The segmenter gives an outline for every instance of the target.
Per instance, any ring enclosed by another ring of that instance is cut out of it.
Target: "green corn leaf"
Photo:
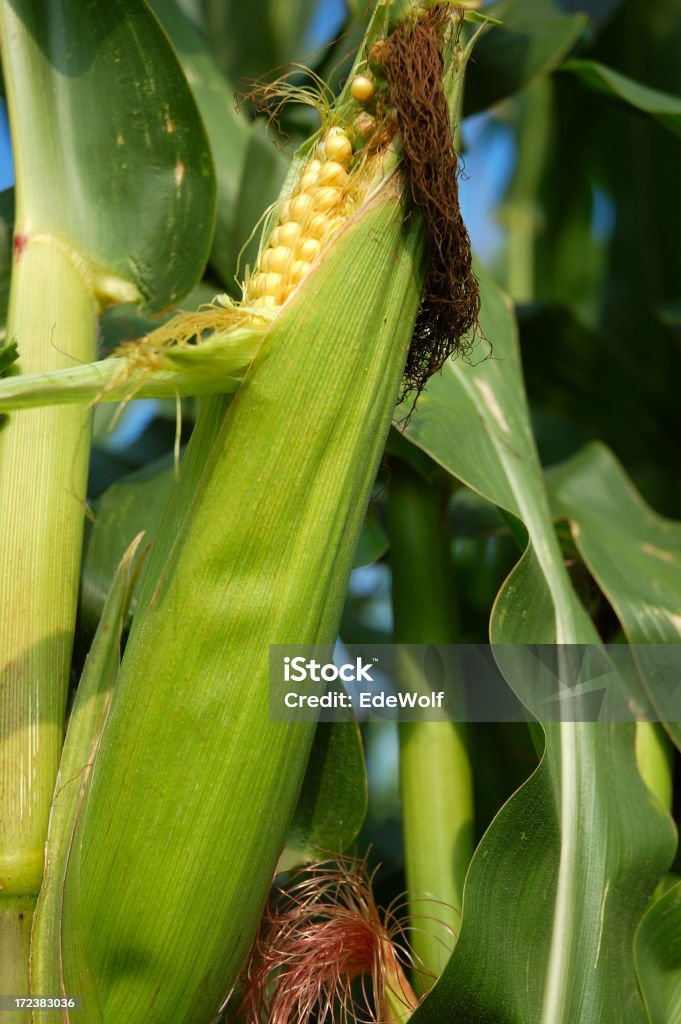
[[[681,883],[678,883],[656,901],[648,910],[642,920],[636,938],[636,961],[650,1024],[678,1024],[681,1020]]]
[[[171,458],[166,457],[122,478],[105,491],[94,505],[94,521],[88,533],[84,555],[80,601],[80,614],[82,627],[86,634],[93,631],[102,614],[102,609],[111,585],[113,573],[121,555],[135,535],[143,531],[150,544],[155,540],[162,517],[176,481],[176,474]],[[139,586],[137,585],[129,603],[130,611],[134,611]]]
[[[94,0],[60,3],[59,18],[47,0],[35,3],[5,4],[3,33],[13,43],[5,55],[6,71],[12,78],[11,103],[14,151],[22,191],[20,229],[26,240],[38,235],[70,252],[103,300],[139,296],[149,310],[163,309],[187,292],[199,277],[208,255],[215,203],[214,174],[208,145],[191,94],[175,56],[146,3],[133,7],[119,0],[101,6]]]
[[[0,349],[0,376],[3,376],[11,366],[18,358],[18,348],[16,342],[11,342],[11,343],[1,348]]]
[[[636,767],[633,726],[567,722],[544,726],[546,749],[540,767],[497,815],[474,855],[464,891],[462,927],[456,949],[439,983],[412,1018],[415,1024],[537,1021],[543,1024],[574,1024],[575,1020],[643,1024],[646,1015],[637,989],[632,952],[634,932],[654,886],[670,861],[674,843],[671,825],[644,785]],[[457,477],[523,522],[530,537],[526,552],[498,596],[490,627],[494,643],[595,643],[599,639],[570,585],[553,527],[525,404],[514,320],[507,302],[487,277],[481,273],[482,327],[493,351],[486,361],[481,350],[473,354],[473,364],[452,361],[429,385],[405,434]],[[505,956],[498,958],[500,936],[504,937]]]
[[[482,38],[476,48],[476,58],[469,69],[465,100],[465,114],[471,114],[485,109],[523,89],[534,80],[551,72],[558,67],[583,33],[589,19],[583,14],[566,14],[554,0],[500,0],[484,8],[484,14],[500,21],[501,25],[496,27]]]
[[[305,41],[306,30],[313,10],[313,0],[255,0],[247,6],[233,0],[201,0],[205,30],[221,69],[227,73],[238,89],[246,89],[256,79],[294,61],[305,59],[311,50]]]
[[[387,535],[376,514],[370,507],[362,527],[354,562],[355,567],[370,565],[380,560],[387,551],[389,544]]]
[[[546,478],[554,516],[569,519],[575,543],[587,566],[614,608],[631,643],[680,643],[681,637],[681,523],[661,517],[646,505],[611,452],[601,444],[591,444],[566,463],[552,469]]]
[[[547,480],[553,513],[558,518],[568,519],[575,544],[586,565],[617,614],[627,639],[633,644],[678,644],[681,639],[681,523],[659,517],[645,504],[610,451],[603,446],[594,444],[587,447],[563,465],[555,468],[548,474]],[[664,688],[650,688],[651,700],[677,746],[681,745],[681,725],[673,720],[678,716],[671,705],[666,707]],[[645,675],[646,665],[644,659],[639,665]]]
[[[102,616],[83,670],[70,718],[50,813],[44,880],[33,921],[33,943],[36,948],[59,948],[64,879],[76,823],[81,810],[96,752],[109,708],[120,661],[120,651],[128,604],[139,568],[138,550],[143,536],[138,535],[125,553],[117,568],[103,609]],[[61,990],[61,980],[57,968],[59,957],[48,960],[37,957],[33,959],[31,983],[33,991],[57,993]],[[88,990],[87,997],[92,998],[94,994]]]
[[[216,173],[217,195],[217,215],[211,255],[211,261],[225,285],[232,286],[238,252],[242,243],[236,228],[241,212],[239,193],[245,167],[251,129],[246,118],[236,111],[234,89],[217,67],[207,42],[174,0],[155,0],[150,5],[166,30],[176,50],[199,110],[209,138]]]
[[[588,86],[602,95],[624,103],[654,118],[676,135],[681,137],[681,98],[647,86],[596,61],[572,59],[563,64],[561,70],[574,73]]]
[[[367,809],[367,783],[363,747],[357,723],[320,723],[317,727],[308,765],[286,844],[278,865],[280,872],[316,860],[322,860],[347,849],[356,837],[364,821]]]

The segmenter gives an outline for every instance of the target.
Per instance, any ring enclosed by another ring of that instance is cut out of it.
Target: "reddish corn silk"
[[[269,901],[245,973],[245,993],[235,1019],[244,1024],[307,1024],[314,1019],[320,1024],[348,1024],[361,1021],[370,1024],[393,1024],[406,1019],[419,1003],[403,971],[413,958],[404,944],[402,928],[390,911],[381,914],[374,901],[366,861],[343,859],[338,862],[312,865],[297,872],[285,890],[277,890]]]

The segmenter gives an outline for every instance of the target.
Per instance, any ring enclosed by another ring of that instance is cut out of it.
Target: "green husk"
[[[51,807],[44,878],[33,919],[32,938],[34,948],[59,950],[64,878],[69,859],[71,840],[87,787],[101,733],[106,719],[120,662],[120,648],[128,605],[139,567],[136,557],[142,538],[142,533],[135,539],[123,557],[114,577],[90,651],[83,670],[70,718]],[[34,956],[31,966],[31,989],[37,993],[59,993],[61,984],[58,970],[59,956],[48,958]],[[48,1014],[47,1019],[60,1019],[62,1014]]]
[[[106,1022],[209,1021],[234,982],[252,939],[298,795],[315,726],[274,724],[268,718],[268,644],[334,641],[354,549],[393,409],[419,298],[423,244],[418,219],[405,220],[400,177],[392,176],[357,222],[349,227],[298,296],[274,324],[223,423],[194,498],[173,544],[159,540],[163,570],[141,598],[73,847],[79,848],[66,873],[62,927],[65,989],[75,992],[91,970]]]
[[[236,391],[262,340],[265,329],[252,326],[216,334],[197,345],[177,345],[164,349],[156,355],[158,365],[124,355],[44,373],[9,376],[0,380],[0,413],[41,406],[151,398],[183,397]]]

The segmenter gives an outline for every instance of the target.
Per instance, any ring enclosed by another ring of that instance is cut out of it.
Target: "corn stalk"
[[[135,10],[114,0],[105,13],[93,0],[74,5],[65,0],[0,2],[0,40],[15,163],[17,204],[7,336],[20,352],[11,374],[49,373],[94,359],[99,310],[112,302],[140,300],[151,309],[162,308],[192,286],[203,265],[209,242],[213,201],[210,156],[191,98],[172,51],[145,5]],[[11,416],[0,431],[0,569],[2,576],[0,627],[0,988],[8,994],[27,995],[31,916],[42,879],[49,811],[60,757],[75,620],[90,439],[90,411],[82,405],[74,409],[30,409]],[[154,195],[133,192],[149,174],[153,167]],[[152,101],[147,90],[152,66],[159,79]],[[11,1013],[11,1024],[27,1021],[26,1012]],[[137,119],[131,124],[125,104],[135,107]],[[175,257],[181,249],[186,258],[181,267]],[[145,231],[139,229],[143,204]]]

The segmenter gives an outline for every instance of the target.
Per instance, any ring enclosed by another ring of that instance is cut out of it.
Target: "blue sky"
[[[6,107],[3,100],[0,97],[0,191],[4,190],[12,185],[14,181],[14,173],[9,134],[9,130]]]

